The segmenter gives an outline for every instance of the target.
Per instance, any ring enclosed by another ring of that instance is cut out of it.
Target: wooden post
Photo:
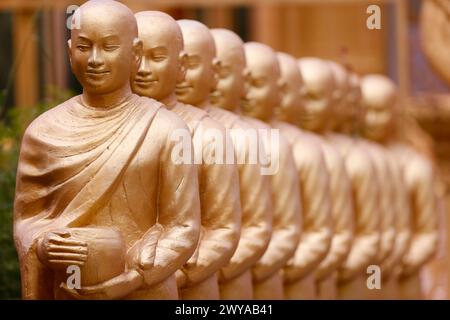
[[[396,11],[396,28],[397,32],[396,36],[397,48],[397,69],[399,85],[399,90],[401,98],[405,99],[410,93],[410,68],[409,45],[409,24],[408,15],[409,9],[408,0],[398,0],[396,3],[395,13]]]
[[[250,36],[252,40],[260,42],[272,47],[275,51],[283,51],[283,34],[281,14],[281,9],[280,5],[274,4],[268,4],[264,3],[252,7],[251,16],[251,25]]]
[[[224,28],[234,30],[234,25],[232,8],[227,6],[216,6],[212,7],[205,7],[205,24],[210,28]]]
[[[37,28],[35,16],[35,10],[18,10],[13,13],[13,29],[14,67],[15,101],[16,106],[23,107],[27,107],[35,105],[38,101],[39,97],[37,46]]]

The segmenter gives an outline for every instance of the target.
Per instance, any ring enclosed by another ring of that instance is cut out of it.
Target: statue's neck
[[[173,91],[170,95],[160,100],[161,103],[165,105],[167,109],[171,110],[172,109],[176,106],[177,102],[178,102],[176,96],[174,92]]]
[[[83,102],[87,105],[94,108],[108,108],[119,104],[129,98],[133,94],[129,85],[127,85],[113,92],[108,93],[104,94],[98,94],[90,92],[83,90],[82,97]]]
[[[205,100],[195,105],[197,107],[201,109],[205,109],[211,106],[209,98],[206,98]]]

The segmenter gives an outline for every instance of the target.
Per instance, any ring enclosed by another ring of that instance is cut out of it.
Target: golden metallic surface
[[[400,141],[394,134],[399,121],[396,88],[392,81],[381,75],[367,75],[362,80],[362,104],[364,108],[366,135],[384,145],[389,150],[402,171],[403,183],[410,210],[410,244],[404,253],[399,258],[399,289],[400,299],[422,298],[419,276],[419,271],[433,256],[437,248],[438,236],[438,206],[437,185],[433,165],[430,161],[411,147]],[[400,245],[400,251],[405,251],[404,247]]]
[[[182,120],[153,100],[132,94],[128,78],[132,69],[137,67],[142,44],[137,38],[137,25],[132,12],[119,2],[103,0],[87,2],[79,8],[80,29],[73,29],[69,49],[72,69],[83,87],[83,94],[72,98],[48,111],[33,121],[24,134],[19,161],[14,209],[14,235],[21,266],[23,297],[27,299],[45,299],[60,298],[93,299],[131,298],[140,299],[178,299],[174,272],[187,261],[194,251],[199,237],[200,206],[197,185],[197,167],[180,163],[176,166],[170,157],[175,144],[169,135],[176,129],[188,130]],[[61,288],[59,282],[67,267],[73,265],[81,267],[81,289],[71,289],[63,282]]]
[[[333,132],[328,133],[326,137],[339,151],[343,158],[347,174],[350,180],[353,197],[353,206],[355,218],[354,225],[354,236],[351,250],[347,258],[338,270],[338,298],[343,299],[363,299],[368,297],[368,290],[366,285],[367,269],[371,264],[376,264],[381,242],[381,219],[379,207],[380,188],[375,166],[367,148],[367,142],[354,135],[355,129],[359,119],[359,114],[355,111],[360,97],[360,92],[357,80],[352,74],[346,76],[346,71],[342,67],[330,64],[335,81],[335,89],[333,95],[333,103],[332,110],[334,120],[331,124]]]
[[[286,70],[287,75],[296,71],[303,82],[296,85],[302,88],[302,102],[295,102],[301,99],[292,99],[293,103],[300,104],[300,126],[306,130],[311,131],[311,137],[316,144],[321,147],[325,160],[330,179],[330,189],[332,208],[333,236],[330,250],[326,257],[321,263],[316,271],[317,291],[318,298],[337,299],[337,270],[347,257],[351,248],[354,229],[354,219],[352,191],[349,179],[345,167],[344,161],[338,150],[327,138],[332,126],[333,110],[334,81],[332,71],[325,61],[313,58],[300,59],[297,68],[297,61],[292,57],[279,56],[283,70]],[[292,77],[287,77],[286,82],[293,82]]]
[[[177,273],[177,278],[181,299],[219,299],[219,287],[216,273],[227,264],[233,253],[239,240],[240,218],[241,212],[239,200],[239,190],[237,170],[235,164],[206,163],[202,161],[198,168],[198,175],[201,212],[201,226],[200,239],[197,249],[189,260]],[[183,36],[182,31],[176,21],[171,17],[161,12],[145,11],[136,14],[139,32],[139,36],[143,43],[143,57],[139,68],[132,78],[133,90],[137,93],[159,100],[164,103],[166,107],[178,115],[185,121],[189,128],[195,153],[202,153],[203,159],[212,158],[217,146],[225,149],[226,145],[225,140],[227,136],[223,127],[215,121],[203,110],[178,102],[174,93],[176,85],[184,80],[186,61],[191,57],[183,51]],[[218,130],[222,139],[218,141],[213,137],[206,134],[207,130]],[[201,56],[202,60],[201,65],[211,63],[207,56]],[[194,86],[192,93],[197,94],[198,87]],[[191,39],[186,39],[186,44],[190,43]]]
[[[268,180],[261,176],[259,165],[244,164],[238,164],[240,193],[242,212],[242,229],[238,247],[228,263],[219,271],[220,295],[221,299],[251,299],[253,296],[250,271],[255,262],[259,259],[266,249],[271,235],[272,217],[272,210]],[[207,82],[210,88],[215,88],[214,75],[219,72],[219,61],[215,58],[216,52],[215,43],[211,33],[205,26],[193,21],[183,21],[181,25],[185,41],[188,60],[199,62],[188,67],[187,75],[184,83],[190,84],[194,88],[203,86]],[[209,115],[228,129],[247,129],[246,124],[233,114],[221,109],[214,108],[209,101],[209,91],[203,91],[201,98],[193,92],[182,93],[179,99],[186,99],[195,103],[207,111]],[[245,157],[248,152],[248,141],[231,133],[231,140],[234,146],[235,158]]]
[[[301,221],[300,193],[298,189],[298,179],[295,173],[295,166],[287,140],[280,138],[277,145],[272,145],[268,135],[263,135],[262,140],[268,157],[271,161],[270,167],[276,168],[276,172],[269,176],[261,177],[267,180],[269,184],[269,196],[271,200],[273,214],[272,233],[268,248],[252,268],[255,299],[283,299],[283,285],[281,269],[292,256],[296,248],[300,237]],[[222,29],[213,29],[212,33],[216,44],[218,61],[220,65],[218,86],[212,96],[218,97],[215,102],[221,109],[216,108],[216,112],[226,113],[223,109],[233,110],[239,113],[240,99],[235,98],[237,92],[245,93],[245,72],[246,62],[243,42],[237,35],[230,31]],[[270,126],[246,117],[239,117],[240,121],[244,122],[249,130],[262,129],[268,132],[271,130]],[[277,148],[277,153],[272,153]]]
[[[258,43],[246,43],[245,49],[249,74],[247,78],[248,88],[245,101],[245,105],[242,110],[244,115],[256,118],[250,121],[256,126],[262,127],[264,121],[281,131],[280,155],[292,153],[294,166],[292,175],[297,175],[302,205],[302,217],[303,225],[300,242],[296,249],[294,254],[283,269],[284,279],[284,294],[287,299],[296,299],[308,296],[314,296],[314,286],[298,288],[304,282],[308,282],[307,278],[325,256],[330,246],[331,236],[330,206],[328,188],[328,177],[322,155],[318,147],[312,144],[310,149],[309,140],[299,136],[299,130],[285,123],[272,121],[273,112],[280,100],[280,95],[278,87],[278,82],[280,74],[276,55],[270,48]],[[282,131],[285,126],[291,127],[294,133]],[[281,151],[287,147],[291,146],[289,151]],[[283,146],[286,139],[287,145]]]

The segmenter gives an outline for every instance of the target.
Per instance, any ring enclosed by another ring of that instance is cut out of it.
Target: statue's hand
[[[68,266],[72,265],[83,266],[87,259],[88,251],[87,243],[83,241],[73,239],[71,236],[70,229],[62,229],[59,230],[47,232],[43,237],[38,240],[37,247],[37,254],[40,261],[52,269],[67,269]]]
[[[178,269],[175,273],[175,274],[177,285],[178,288],[182,288],[186,285],[187,279],[187,278],[185,274],[182,270]]]
[[[144,281],[142,275],[135,270],[129,270],[116,277],[96,285],[89,286],[85,286],[79,289],[72,289],[68,288],[66,283],[61,283],[61,288],[67,292],[71,296],[76,299],[83,300],[89,300],[93,299],[102,300],[120,299],[128,295],[142,286]]]

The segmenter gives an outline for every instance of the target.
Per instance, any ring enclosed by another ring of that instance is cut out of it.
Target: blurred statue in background
[[[395,223],[397,212],[397,200],[395,187],[392,177],[394,173],[388,152],[378,144],[366,139],[360,134],[362,123],[362,117],[356,117],[354,127],[355,129],[354,134],[362,146],[367,152],[371,159],[375,173],[376,183],[379,187],[379,200],[378,205],[380,221],[380,229],[381,235],[379,248],[375,264],[380,267],[381,275],[384,282],[379,289],[369,289],[366,285],[365,297],[370,299],[383,298],[383,296],[389,296],[388,291],[390,291],[386,285],[390,272],[391,259],[394,248],[396,233]],[[335,78],[338,87],[344,87],[348,77],[344,67],[334,62],[330,61],[328,65],[332,68]],[[354,81],[355,91],[359,88],[358,78],[353,76],[352,81]],[[360,105],[359,98],[353,107],[358,108]],[[337,95],[336,99],[339,99],[339,91],[334,91]],[[362,113],[356,109],[356,113]]]
[[[273,172],[268,172],[269,176],[267,178],[271,185],[269,197],[271,197],[273,214],[272,235],[268,246],[263,255],[252,268],[254,292],[254,299],[280,299],[284,298],[283,289],[283,281],[281,270],[293,255],[296,249],[300,236],[300,194],[294,161],[288,142],[281,137],[270,138],[271,128],[268,124],[244,117],[238,117],[247,123],[248,130],[246,136],[252,132],[257,134],[259,129],[265,132],[259,136],[267,155],[267,160],[271,162],[269,167],[273,168]],[[217,106],[221,107],[220,113],[225,115],[224,107],[231,111],[239,112],[241,99],[236,99],[236,92],[244,93],[245,53],[242,41],[239,37],[230,31],[222,29],[213,30],[213,35],[218,49],[217,54],[220,64],[218,75],[219,79],[218,85],[212,96]],[[229,101],[227,97],[234,99]],[[258,146],[253,144],[253,148]]]
[[[178,114],[188,124],[192,137],[194,153],[202,155],[202,161],[198,168],[199,189],[201,208],[201,230],[199,243],[195,252],[189,260],[176,274],[180,292],[180,299],[219,299],[219,292],[216,272],[228,262],[236,247],[239,238],[240,212],[238,179],[236,166],[232,163],[226,165],[224,159],[214,159],[214,163],[206,163],[203,159],[214,158],[213,154],[218,148],[226,149],[225,132],[223,127],[207,115],[203,110],[180,103],[176,100],[175,91],[176,84],[185,81],[186,67],[192,67],[191,57],[186,55],[183,51],[183,36],[179,26],[175,20],[165,13],[154,11],[144,11],[136,14],[138,26],[139,37],[143,42],[143,53],[140,66],[132,78],[133,91],[140,95],[154,98],[162,102],[171,110]],[[204,56],[194,62],[197,66],[211,64],[207,59],[211,49],[203,45],[200,50]],[[199,98],[206,97],[208,88],[192,86],[192,90]],[[218,141],[212,135],[207,135],[207,131],[212,129],[216,130],[222,135]],[[197,24],[197,22],[183,21],[179,24]],[[204,96],[200,90],[205,91]],[[224,158],[227,152],[223,152]],[[207,72],[203,77],[208,76]]]
[[[21,267],[23,297],[27,299],[110,299],[119,298],[142,299],[178,299],[178,293],[174,273],[187,261],[194,251],[199,235],[200,207],[198,193],[197,167],[186,164],[175,164],[170,157],[177,143],[169,136],[176,130],[189,130],[182,120],[154,100],[137,96],[131,92],[129,76],[139,63],[142,44],[138,39],[137,25],[133,13],[121,3],[109,0],[87,1],[74,16],[80,28],[72,30],[69,42],[69,53],[72,70],[83,87],[83,95],[76,96],[48,111],[33,121],[24,134],[17,173],[17,183],[14,210],[14,236]],[[79,268],[81,287],[67,282],[68,272]]]
[[[397,135],[400,118],[398,113],[397,90],[393,82],[387,77],[380,75],[368,75],[363,78],[362,87],[363,106],[365,110],[365,132],[367,136],[389,148],[401,168],[403,176],[403,182],[406,189],[411,215],[411,240],[406,252],[402,256],[399,263],[399,294],[402,299],[418,299],[422,298],[419,275],[419,271],[433,256],[436,250],[438,241],[438,219],[437,186],[432,163],[426,158],[411,147],[399,140]]]
[[[379,258],[382,279],[381,290],[372,290],[371,298],[380,299],[398,299],[399,295],[398,284],[399,264],[408,249],[411,239],[411,213],[405,185],[403,179],[403,172],[393,152],[379,141],[376,136],[376,131],[390,120],[387,114],[368,108],[364,108],[367,90],[366,89],[364,79],[361,83],[362,99],[362,132],[365,137],[371,141],[368,146],[380,177],[382,177],[380,183],[383,187],[382,191],[384,195],[380,203],[383,210],[382,217],[382,235]],[[389,254],[387,251],[391,245],[391,240],[389,226],[394,228],[395,237],[393,237],[394,242]],[[376,105],[375,99],[382,102],[383,97],[377,97],[371,96],[372,102]],[[390,220],[386,210],[392,210],[393,219]]]
[[[301,212],[297,177],[293,160],[289,147],[284,139],[276,144],[269,140],[267,140],[264,149],[268,154],[268,159],[272,162],[269,167],[274,168],[274,172],[268,172],[269,176],[254,177],[248,173],[257,166],[249,163],[241,165],[241,196],[242,206],[247,209],[246,216],[258,215],[258,206],[264,205],[264,202],[257,204],[258,198],[249,190],[253,189],[257,192],[256,183],[263,178],[268,182],[268,193],[264,194],[260,192],[259,196],[268,197],[273,205],[268,209],[273,211],[272,235],[267,249],[260,255],[252,267],[253,281],[253,295],[255,299],[280,299],[284,298],[283,289],[283,282],[281,270],[294,253],[300,237],[300,227]],[[236,143],[241,146],[240,151],[245,153],[240,157],[248,160],[251,152],[255,152],[258,145],[243,139],[248,139],[257,134],[257,130],[262,124],[258,126],[251,123],[243,117],[239,116],[241,99],[244,95],[244,80],[246,61],[243,42],[235,33],[224,29],[213,29],[212,34],[216,44],[219,66],[218,73],[218,83],[211,96],[211,103],[214,107],[209,108],[210,114],[231,129],[235,129],[233,139],[242,141]],[[252,230],[251,225],[247,225],[248,230]],[[261,175],[261,170],[254,173]],[[264,128],[270,132],[269,127]]]
[[[357,76],[353,74],[349,75],[344,68],[331,65],[335,81],[331,114],[327,116],[332,120],[330,124],[332,132],[326,137],[338,148],[343,158],[348,177],[350,181],[353,195],[354,221],[354,236],[350,252],[343,264],[339,267],[338,276],[338,299],[367,299],[367,268],[371,265],[376,263],[379,250],[381,236],[379,202],[379,189],[378,180],[372,159],[369,155],[365,143],[355,135],[355,127],[360,120],[356,111],[360,98],[360,91]]]
[[[330,247],[332,234],[331,219],[331,206],[329,190],[329,179],[322,153],[319,146],[301,132],[298,128],[283,122],[273,120],[274,110],[280,103],[279,81],[280,75],[280,70],[276,54],[271,48],[259,43],[245,43],[245,49],[248,72],[248,87],[242,110],[245,115],[255,118],[252,122],[255,126],[260,125],[261,121],[265,122],[280,130],[282,137],[287,140],[294,158],[294,162],[299,180],[300,191],[302,196],[302,228],[300,241],[294,255],[283,269],[284,279],[284,294],[287,299],[314,299],[316,295],[314,271],[327,254]]]
[[[337,299],[337,270],[347,257],[351,248],[353,233],[354,216],[353,212],[352,191],[349,179],[346,172],[344,161],[338,150],[328,139],[332,114],[332,97],[334,92],[334,81],[332,72],[326,62],[315,58],[303,58],[298,65],[294,57],[283,54],[278,54],[282,72],[281,91],[284,96],[278,112],[278,118],[301,127],[306,131],[301,132],[322,149],[330,179],[331,208],[333,227],[333,236],[330,249],[325,259],[321,261],[315,272],[315,277],[317,289],[317,297],[321,299]]]

